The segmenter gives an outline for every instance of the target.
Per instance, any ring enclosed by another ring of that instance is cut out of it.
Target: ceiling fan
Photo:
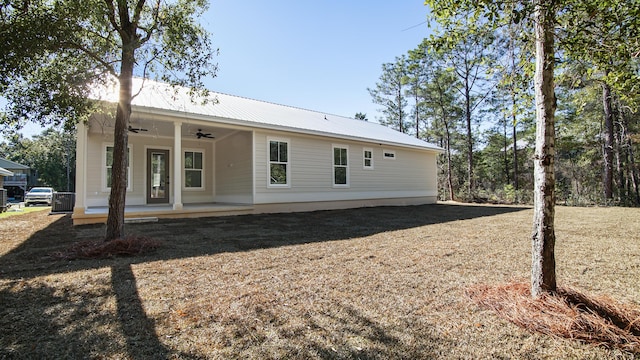
[[[145,132],[149,130],[148,129],[142,128],[133,128],[130,124],[128,127],[128,131],[135,133],[139,133],[141,131]]]
[[[203,134],[202,129],[198,129],[198,131],[195,135],[197,136],[197,139],[206,138],[214,139],[214,135],[213,137],[211,133],[204,133]]]

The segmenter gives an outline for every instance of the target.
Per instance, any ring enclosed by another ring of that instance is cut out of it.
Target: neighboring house
[[[29,183],[31,170],[29,166],[23,165],[0,157],[0,167],[12,173],[12,175],[6,176],[5,175],[3,187],[7,190],[7,195],[10,200],[24,200],[24,195],[29,187],[34,184]]]
[[[4,177],[9,176],[13,176],[13,173],[1,167],[0,168],[0,213],[6,211],[7,207],[7,193],[6,189],[3,188],[4,178]]]
[[[13,176],[13,173],[1,167],[0,168],[0,188],[3,188],[4,184],[4,178],[7,177]]]
[[[190,217],[275,212],[304,211],[386,205],[401,205],[435,203],[437,195],[437,156],[443,149],[375,123],[218,93],[210,94],[217,100],[205,104],[190,101],[188,90],[146,80],[143,88],[133,100],[128,146],[128,183],[125,214],[126,218],[161,217]],[[74,224],[98,223],[106,221],[111,180],[114,116],[103,113],[93,115],[87,124],[79,124],[77,133],[76,200],[73,215]],[[134,94],[140,89],[141,79],[134,79]],[[102,98],[110,102],[117,102],[116,96]]]

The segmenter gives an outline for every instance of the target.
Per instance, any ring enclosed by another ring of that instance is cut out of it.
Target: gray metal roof
[[[17,163],[3,158],[0,158],[0,168],[8,169],[13,170],[26,170],[31,168],[28,166]]]
[[[135,111],[162,113],[169,115],[183,117],[195,117],[199,120],[211,121],[239,125],[348,139],[429,150],[442,151],[440,147],[376,123],[314,111],[215,92],[210,92],[210,99],[216,99],[203,104],[202,98],[192,101],[187,88],[175,87],[146,79],[142,87],[143,79],[133,79],[133,94],[139,92],[132,102]],[[114,89],[97,98],[111,102],[117,102],[117,93]]]

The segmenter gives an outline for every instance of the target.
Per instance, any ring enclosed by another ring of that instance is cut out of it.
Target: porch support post
[[[86,174],[87,142],[87,136],[88,129],[84,122],[80,121],[77,125],[76,130],[76,175],[75,198],[75,203],[73,211],[74,214],[84,215],[86,207],[87,178]]]
[[[182,161],[182,147],[181,143],[182,131],[182,122],[174,122],[174,161],[173,192],[174,196],[173,209],[176,210],[180,210],[183,208],[182,199],[182,171],[183,166]]]

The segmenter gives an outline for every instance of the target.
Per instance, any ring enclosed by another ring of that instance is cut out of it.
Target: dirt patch
[[[154,224],[127,224],[127,234],[150,237],[163,243],[163,247],[142,256],[103,259],[55,260],[48,255],[104,234],[104,226],[72,227],[68,215],[35,214],[23,224],[28,230],[0,237],[0,358],[208,358],[377,359],[400,358],[561,358],[634,358],[634,354],[618,349],[609,349],[526,331],[469,300],[464,291],[475,284],[498,284],[529,277],[532,210],[526,208],[443,204],[428,206],[388,207],[292,214],[257,215],[222,218],[162,220]],[[595,296],[608,296],[632,306],[640,307],[640,225],[638,208],[557,208],[557,270],[559,283]],[[10,225],[2,222],[21,218],[15,217],[0,221],[0,229]]]

